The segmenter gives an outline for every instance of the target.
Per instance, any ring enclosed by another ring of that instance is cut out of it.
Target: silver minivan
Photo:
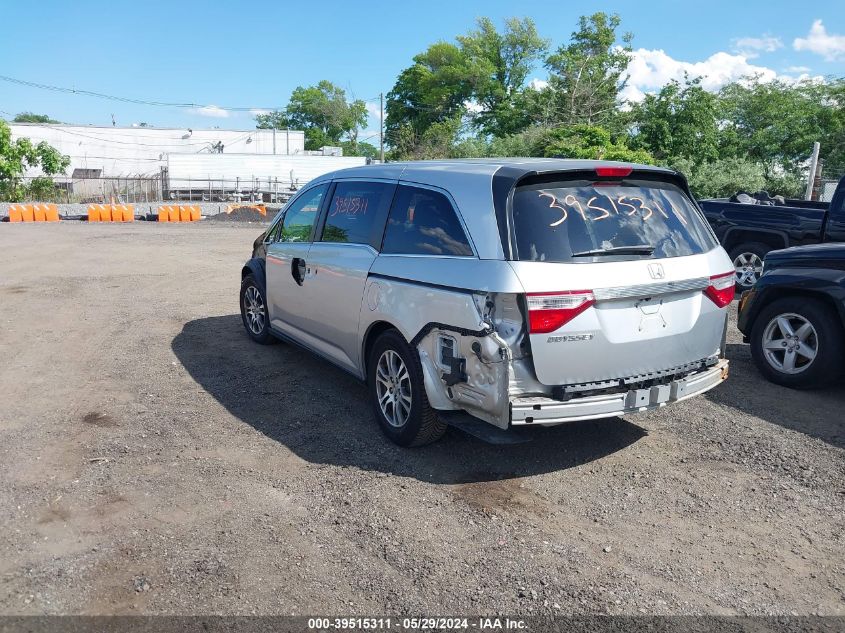
[[[479,160],[394,163],[346,169],[315,178],[290,201],[254,245],[253,257],[243,266],[240,305],[246,333],[260,344],[282,339],[303,346],[366,382],[380,428],[395,442],[406,447],[434,441],[444,433],[448,421],[472,416],[501,429],[610,417],[658,408],[705,392],[728,378],[725,350],[727,307],[734,297],[734,268],[692,198],[684,177],[674,171],[650,166],[600,161],[541,159],[483,159]]]

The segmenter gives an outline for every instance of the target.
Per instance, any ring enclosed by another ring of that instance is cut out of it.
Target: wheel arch
[[[773,250],[789,247],[789,242],[788,237],[783,233],[779,231],[754,228],[731,227],[727,230],[723,237],[723,245],[728,254],[736,247],[746,243],[761,243],[771,247]]]
[[[246,262],[242,268],[241,273],[241,281],[247,276],[251,274],[264,286],[266,287],[266,280],[264,260],[257,258],[252,258]]]
[[[838,323],[845,333],[845,309],[827,293],[811,289],[789,287],[791,288],[771,287],[766,289],[765,294],[765,301],[759,303],[759,305],[755,305],[754,313],[751,315],[749,332],[752,330],[762,312],[773,303],[782,299],[795,298],[811,299],[816,300],[832,311],[837,317]]]
[[[363,338],[362,345],[361,367],[365,381],[367,377],[369,360],[370,353],[375,342],[383,333],[392,329],[397,331],[404,338],[401,329],[392,323],[386,320],[376,320],[368,326]]]

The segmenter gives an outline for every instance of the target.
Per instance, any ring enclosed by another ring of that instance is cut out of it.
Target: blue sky
[[[534,17],[542,35],[552,40],[553,48],[567,40],[580,15],[599,10],[621,14],[624,30],[634,33],[635,56],[628,96],[635,99],[685,70],[710,77],[706,84],[713,88],[748,71],[783,77],[845,75],[845,1],[817,0],[813,2],[741,0],[704,2],[591,2],[487,0],[483,2],[442,1],[296,2],[92,2],[13,1],[4,3],[4,46],[0,48],[0,74],[28,81],[147,100],[261,108],[284,105],[295,86],[312,84],[324,78],[343,86],[356,98],[371,99],[391,88],[398,73],[411,62],[411,57],[438,39],[449,40],[473,27],[476,17],[486,14],[500,24],[509,15]],[[7,118],[27,109],[67,122],[108,125],[113,113],[119,126],[146,121],[155,126],[253,128],[252,114],[136,105],[41,90],[0,81],[0,116]],[[532,77],[542,81],[546,72],[539,66]],[[377,119],[371,118],[368,134],[377,130]],[[369,103],[377,112],[377,99]]]

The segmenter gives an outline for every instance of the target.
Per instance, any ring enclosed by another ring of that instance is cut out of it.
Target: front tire
[[[419,446],[436,441],[445,433],[447,426],[438,416],[436,411],[428,403],[419,357],[396,330],[388,330],[377,339],[370,353],[368,361],[368,389],[375,416],[383,432],[395,443],[404,447]]]
[[[253,275],[247,275],[242,281],[240,292],[240,307],[243,324],[248,336],[254,341],[260,344],[271,344],[277,341],[269,329],[269,314],[267,308],[266,295],[263,284],[259,283]]]
[[[756,366],[767,379],[779,385],[799,389],[817,388],[830,384],[842,376],[845,349],[842,325],[829,307],[815,299],[800,297],[789,297],[775,301],[764,309],[757,317],[751,333],[751,353]]]

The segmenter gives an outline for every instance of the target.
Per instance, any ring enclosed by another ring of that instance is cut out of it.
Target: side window
[[[312,228],[318,216],[322,200],[328,188],[328,183],[313,188],[304,193],[291,204],[286,210],[279,241],[286,242],[296,242],[309,241]]]
[[[389,215],[382,248],[382,252],[388,254],[411,254],[457,256],[472,256],[472,251],[467,238],[452,206],[447,197],[440,193],[425,189],[404,185],[399,187]]]
[[[393,196],[396,185],[378,182],[340,181],[336,185],[333,197],[329,205],[322,237],[322,242],[333,242],[367,244],[372,242],[373,229],[380,222],[383,228],[384,218]]]

